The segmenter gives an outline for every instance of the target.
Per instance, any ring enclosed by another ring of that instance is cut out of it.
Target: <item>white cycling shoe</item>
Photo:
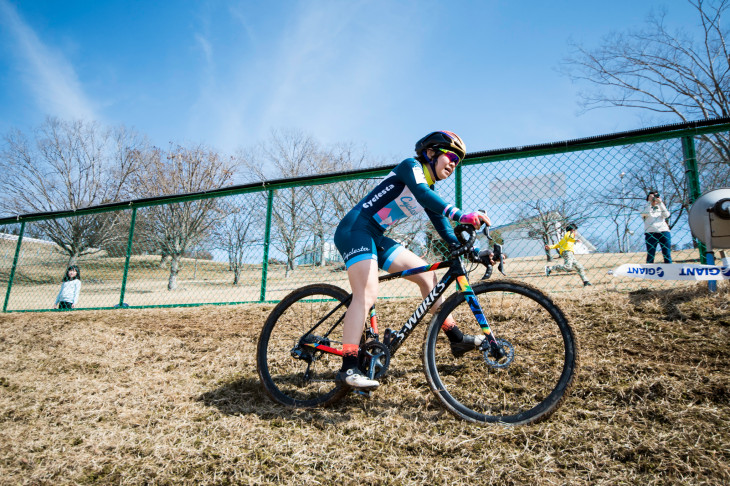
[[[337,382],[343,383],[353,388],[360,390],[372,390],[379,387],[380,383],[376,380],[372,380],[365,376],[357,369],[350,369],[338,372],[335,378]]]

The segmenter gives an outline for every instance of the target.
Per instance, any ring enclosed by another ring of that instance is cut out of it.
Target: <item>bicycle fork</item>
[[[484,334],[488,345],[488,349],[484,342],[480,346],[480,351],[488,351],[494,358],[496,362],[504,358],[506,354],[502,347],[497,341],[477,299],[466,276],[461,275],[456,277],[456,285],[459,292],[462,293]]]

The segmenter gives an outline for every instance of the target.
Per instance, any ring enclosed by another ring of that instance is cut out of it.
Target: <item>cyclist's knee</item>
[[[374,285],[368,284],[358,291],[353,293],[352,304],[350,305],[357,306],[362,306],[368,309],[374,304],[377,298],[378,292],[378,286],[376,281]]]

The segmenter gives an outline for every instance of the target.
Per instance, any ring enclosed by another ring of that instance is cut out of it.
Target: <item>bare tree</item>
[[[696,12],[695,21],[699,28],[699,36],[691,35],[685,30],[670,31],[665,22],[666,12],[650,15],[644,28],[608,36],[600,47],[591,50],[576,44],[563,69],[573,80],[587,84],[596,89],[581,93],[581,104],[585,110],[604,107],[638,108],[649,113],[673,116],[684,122],[697,119],[707,119],[730,116],[730,54],[725,39],[728,34],[728,25],[723,16],[730,5],[730,0],[687,0]],[[651,153],[646,149],[639,155],[640,163],[629,175],[630,191],[640,200],[650,188],[660,191],[672,215],[668,222],[671,228],[685,217],[691,201],[681,159],[681,151],[675,146],[673,153]],[[701,184],[705,190],[726,186],[730,176],[730,135],[726,132],[700,136],[697,144],[697,163]],[[604,192],[604,200],[613,197]]]
[[[138,168],[138,158],[134,155],[148,144],[146,140],[135,132],[122,127],[113,129],[103,128],[98,123],[79,120],[65,121],[55,118],[48,118],[35,131],[33,141],[16,129],[5,137],[6,147],[2,154],[2,210],[13,213],[42,212],[79,209],[121,200],[129,196],[129,180]],[[99,251],[103,246],[113,243],[120,234],[115,228],[123,219],[121,213],[114,212],[45,220],[37,223],[43,234],[53,241],[69,255],[69,264],[74,264],[79,256]]]
[[[635,160],[639,160],[639,166],[629,170],[629,192],[635,195],[637,204],[633,208],[638,211],[645,203],[647,193],[651,190],[659,191],[665,204],[671,214],[666,223],[672,228],[688,214],[690,206],[687,185],[685,181],[685,168],[678,154],[665,145],[652,146],[653,150],[649,150],[646,146],[633,147],[636,151]]]
[[[544,245],[552,245],[562,237],[562,229],[567,223],[572,222],[579,225],[587,219],[586,211],[579,199],[560,199],[553,202],[542,200],[536,200],[525,204],[518,215],[519,226],[526,230],[527,238],[540,241]],[[550,250],[545,250],[547,260],[552,261]]]
[[[319,266],[324,266],[326,262],[326,236],[332,234],[337,225],[349,210],[353,208],[371,189],[368,184],[364,184],[362,179],[338,181],[334,183],[316,186],[309,186],[304,188],[311,203],[312,215],[308,225],[317,246],[315,253]],[[328,173],[343,172],[363,168],[367,159],[367,153],[365,149],[350,144],[339,144],[326,151],[321,150],[318,155],[315,170],[320,173]]]
[[[723,15],[730,6],[730,0],[687,0],[696,11],[701,34],[698,41],[684,31],[670,32],[665,25],[665,12],[649,16],[645,29],[613,34],[605,39],[603,45],[596,49],[588,49],[580,45],[573,45],[573,53],[565,61],[564,70],[572,79],[593,86],[595,90],[581,93],[581,104],[585,110],[603,107],[617,107],[636,108],[659,114],[670,114],[683,121],[730,116],[730,55],[725,38],[728,34],[728,27]],[[708,156],[699,161],[706,187],[717,187],[718,175],[726,181],[730,162],[730,138],[727,133],[701,136],[703,142],[710,145],[711,149],[705,152]]]
[[[226,216],[218,222],[212,232],[214,245],[227,253],[229,264],[229,268],[233,275],[233,286],[238,285],[240,281],[240,275],[244,266],[245,258],[249,251],[252,244],[261,241],[257,237],[255,230],[260,227],[262,220],[262,214],[255,204],[241,205],[238,201],[224,200],[220,202],[221,210]]]
[[[574,54],[566,60],[567,72],[573,79],[587,82],[597,87],[597,91],[582,93],[583,105],[587,109],[608,106],[638,108],[675,115],[681,119],[725,117],[730,115],[728,92],[730,77],[730,62],[726,42],[727,26],[722,23],[722,15],[730,4],[729,0],[687,0],[697,11],[698,18],[704,37],[697,43],[685,32],[669,32],[665,25],[665,13],[649,16],[646,30],[615,33],[606,38],[603,46],[592,51],[576,44]]]
[[[216,152],[201,146],[190,148],[178,146],[165,153],[159,149],[151,150],[144,154],[140,154],[144,159],[144,170],[135,174],[133,186],[137,197],[149,197],[167,194],[188,194],[223,187],[231,183],[237,163],[235,159],[222,157]],[[152,206],[142,211],[141,218],[144,222],[140,227],[145,229],[141,235],[157,250],[170,257],[170,273],[168,283],[168,290],[176,290],[181,258],[187,249],[194,247],[207,237],[207,232],[226,214],[219,206],[219,200],[215,198],[191,200],[169,204]]]
[[[334,213],[334,218],[339,221],[361,200],[368,194],[376,184],[362,178],[350,180],[340,181],[328,187],[328,201]],[[356,170],[372,164],[368,163],[369,157],[365,149],[359,149],[351,144],[342,144],[335,147],[330,153],[330,157],[334,170],[339,171]]]
[[[279,131],[273,130],[269,139],[254,150],[249,150],[243,157],[244,163],[251,173],[263,180],[267,180],[270,173],[277,177],[292,178],[326,172],[316,165],[321,161],[319,144],[310,136],[296,130],[287,130]],[[310,197],[307,189],[299,185],[277,190],[274,196],[272,215],[276,237],[272,244],[286,256],[286,277],[295,267],[296,258],[303,254],[308,242],[312,240],[307,228],[314,214],[313,210],[327,203],[325,201]],[[266,166],[271,168],[270,172],[265,171]],[[252,153],[258,154],[252,157]]]

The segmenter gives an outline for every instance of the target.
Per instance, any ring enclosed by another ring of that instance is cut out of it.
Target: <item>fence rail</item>
[[[5,284],[3,312],[52,310],[69,259],[68,244],[83,244],[86,251],[75,260],[81,269],[82,290],[78,309],[104,309],[122,305],[136,307],[275,302],[295,288],[308,283],[326,281],[348,288],[347,277],[331,239],[338,220],[381,178],[388,174],[394,165],[346,172],[266,181],[196,193],[126,201],[76,210],[29,214],[0,218],[0,285]],[[495,225],[493,234],[504,243],[509,277],[524,280],[552,292],[583,292],[582,280],[573,273],[553,272],[547,278],[543,267],[558,265],[557,254],[547,255],[542,245],[557,242],[567,221],[578,221],[580,238],[576,253],[595,289],[627,290],[644,286],[673,286],[681,283],[618,279],[608,272],[622,263],[643,263],[646,257],[643,224],[639,212],[645,201],[645,189],[650,186],[662,192],[670,211],[672,255],[675,262],[700,261],[705,255],[689,233],[686,208],[704,191],[729,186],[730,118],[657,127],[562,142],[469,153],[452,178],[436,185],[444,198],[467,210],[486,209]],[[440,259],[443,249],[424,218],[414,218],[392,229],[392,236],[429,261]],[[417,295],[416,287],[398,281],[382,285],[381,297],[408,297]],[[160,239],[179,243],[172,255],[160,250]]]

